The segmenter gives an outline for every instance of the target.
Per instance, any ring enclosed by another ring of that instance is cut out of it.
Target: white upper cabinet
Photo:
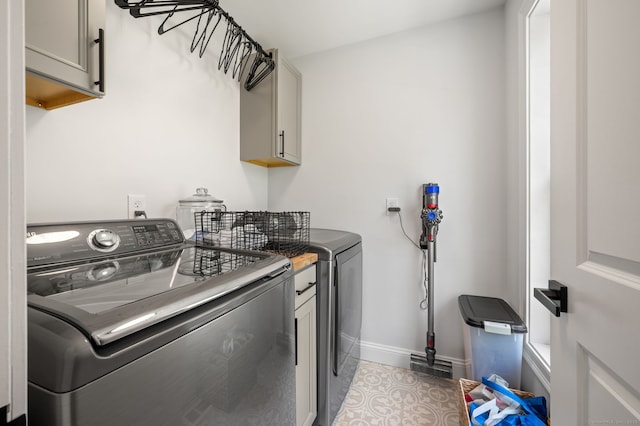
[[[292,166],[301,164],[301,95],[302,77],[299,71],[279,54],[277,49],[269,51],[273,54],[276,64],[276,68],[271,74],[250,91],[241,88],[240,103],[240,156],[242,160],[266,167]]]
[[[104,92],[104,50],[105,0],[26,0],[25,4],[26,72],[26,104],[47,109],[51,109],[103,96]]]

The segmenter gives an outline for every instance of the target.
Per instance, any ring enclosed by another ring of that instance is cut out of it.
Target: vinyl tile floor
[[[406,369],[389,366],[361,360],[351,386],[332,426],[365,426],[374,425],[393,426],[398,425],[409,426],[414,425],[455,426],[459,424],[456,380],[440,378]]]

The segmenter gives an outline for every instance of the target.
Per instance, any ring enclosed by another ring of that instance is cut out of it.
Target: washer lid
[[[516,333],[527,333],[527,326],[507,302],[499,298],[469,295],[460,295],[458,301],[460,312],[465,323],[472,327],[485,328],[485,322],[508,324],[511,328],[511,332]]]
[[[269,253],[224,250],[186,245],[178,249],[148,253],[131,256],[100,259],[96,261],[62,265],[28,271],[27,282],[27,300],[29,306],[63,319],[77,327],[97,345],[102,346],[221,297],[264,278],[275,276],[291,268],[289,259]]]

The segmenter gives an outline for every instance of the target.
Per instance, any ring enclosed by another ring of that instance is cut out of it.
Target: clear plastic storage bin
[[[467,295],[461,295],[458,299],[460,312],[463,318],[465,357],[468,361],[466,374],[469,379],[481,382],[483,376],[489,376],[494,372],[509,382],[509,386],[516,389],[520,388],[523,342],[523,338],[528,328],[507,302],[498,298]]]

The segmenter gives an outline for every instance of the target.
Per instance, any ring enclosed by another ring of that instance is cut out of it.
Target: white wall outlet
[[[388,211],[390,210],[388,209],[394,207],[399,207],[399,199],[397,198],[386,198],[386,215],[393,215],[396,213]]]
[[[128,219],[135,219],[142,217],[134,212],[140,212],[144,211],[146,216],[146,195],[132,194],[128,194],[127,198],[128,200]]]

